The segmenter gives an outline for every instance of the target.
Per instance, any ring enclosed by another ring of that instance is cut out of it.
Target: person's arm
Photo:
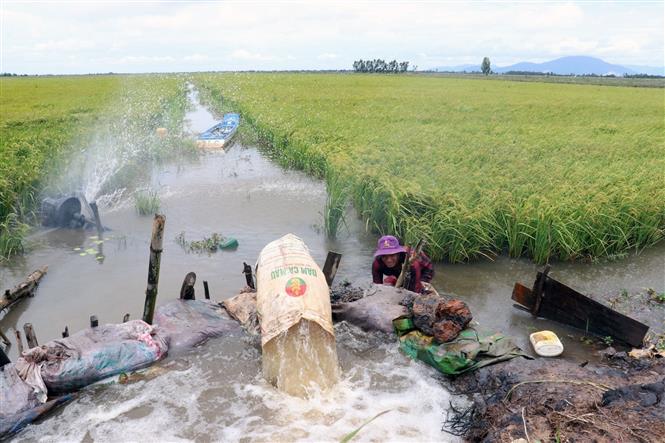
[[[372,271],[373,283],[378,284],[382,284],[383,282],[383,275],[380,269],[380,266],[378,262],[378,259],[374,259],[372,266]]]

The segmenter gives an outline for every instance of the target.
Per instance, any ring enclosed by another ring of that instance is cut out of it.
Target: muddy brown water
[[[414,441],[453,440],[440,431],[450,397],[435,371],[400,354],[395,344],[343,324],[337,326],[337,341],[343,380],[331,391],[305,401],[278,392],[262,380],[259,347],[245,336],[230,336],[215,340],[183,356],[175,357],[177,368],[152,380],[129,385],[93,386],[83,391],[79,398],[50,417],[19,434],[18,440],[116,441],[130,438],[134,440],[339,441],[344,435],[382,411],[391,410],[361,431],[360,441]],[[344,254],[336,279],[364,285],[371,279],[370,270],[376,235],[365,232],[364,225],[351,208],[347,216],[348,230],[343,230],[336,241],[326,240],[321,229],[326,187],[319,181],[276,165],[258,147],[235,144],[224,152],[203,153],[195,160],[146,169],[146,182],[159,191],[166,225],[159,286],[158,305],[177,297],[186,272],[197,272],[197,297],[203,297],[202,280],[208,280],[213,300],[230,297],[243,285],[242,262],[253,263],[264,245],[290,231],[305,240],[314,259],[322,266],[328,249]],[[143,308],[152,217],[138,216],[130,199],[126,198],[102,209],[103,223],[111,228],[102,244],[104,261],[96,260],[98,249],[94,231],[46,230],[31,236],[36,244],[29,254],[0,268],[0,283],[8,288],[41,265],[50,267],[35,297],[21,302],[0,319],[0,328],[10,334],[27,322],[33,323],[40,343],[59,337],[65,325],[73,332],[88,326],[90,315],[96,315],[102,323],[120,322],[125,313],[140,319]],[[566,347],[564,358],[593,361],[596,347],[581,343],[582,332],[531,316],[512,307],[510,296],[515,280],[531,286],[537,267],[528,261],[500,257],[494,261],[459,265],[437,264],[434,285],[467,301],[481,330],[507,333],[529,352],[528,333],[549,328],[558,333]],[[665,289],[665,244],[660,245],[635,256],[607,264],[554,264],[552,276],[585,293],[608,297],[624,288],[631,294],[649,286],[662,293]],[[239,239],[238,249],[207,254],[187,253],[174,240],[182,230],[190,241],[217,232]],[[194,134],[210,127],[216,119],[197,103],[196,92],[191,93],[196,108],[188,114],[188,125]],[[648,310],[642,313],[653,324],[663,323],[663,310]],[[13,360],[17,357],[15,346],[8,353]]]

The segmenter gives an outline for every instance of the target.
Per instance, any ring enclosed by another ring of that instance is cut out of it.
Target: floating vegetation
[[[159,211],[161,202],[156,190],[149,190],[147,191],[137,191],[134,195],[134,200],[136,209],[139,215],[150,215],[155,214]]]
[[[209,104],[217,110],[232,106],[256,132],[258,139],[270,147],[279,163],[325,178],[332,174],[348,187],[347,193],[370,230],[399,235],[407,244],[425,238],[432,259],[457,262],[504,253],[514,257],[527,256],[540,264],[552,260],[593,260],[598,257],[613,258],[651,246],[665,237],[665,192],[660,171],[665,170],[665,132],[661,89],[534,83],[423,76],[374,76],[370,75],[233,73],[229,74],[195,74],[193,80]],[[327,232],[336,231],[342,194],[335,196],[329,184],[329,199],[324,216]]]
[[[225,237],[218,233],[214,233],[209,237],[205,237],[201,240],[187,241],[185,237],[185,232],[183,231],[176,236],[175,240],[187,253],[191,252],[204,253],[202,252],[213,253],[220,249],[235,249],[238,245],[238,241],[232,237]]]

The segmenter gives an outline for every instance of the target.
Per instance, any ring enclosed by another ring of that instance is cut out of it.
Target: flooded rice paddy
[[[364,333],[343,323],[335,326],[343,380],[331,391],[304,400],[279,393],[262,379],[259,342],[241,334],[216,339],[184,355],[171,356],[157,365],[168,370],[154,378],[127,385],[111,384],[96,385],[83,390],[78,398],[45,420],[31,426],[15,438],[19,441],[114,441],[129,440],[160,441],[337,441],[382,411],[389,411],[364,428],[357,441],[451,441],[453,437],[441,431],[450,396],[436,371],[401,355],[394,342],[380,335]],[[344,254],[336,279],[359,284],[368,284],[376,235],[365,232],[364,225],[350,208],[347,217],[347,226],[334,242],[325,239],[322,230],[325,187],[322,182],[276,165],[260,148],[236,143],[224,152],[206,152],[191,160],[145,169],[145,184],[158,191],[166,223],[159,287],[158,305],[177,298],[185,273],[197,272],[196,296],[203,298],[202,280],[208,281],[213,299],[221,300],[233,296],[244,284],[242,262],[253,263],[265,244],[291,231],[306,242],[313,257],[321,266],[329,249]],[[100,244],[94,231],[44,230],[33,236],[35,247],[29,254],[0,269],[0,281],[5,288],[13,285],[39,266],[46,265],[50,268],[35,297],[19,303],[0,320],[0,326],[8,335],[28,321],[33,324],[41,343],[59,337],[65,325],[73,332],[88,326],[90,315],[96,315],[102,323],[120,322],[126,312],[139,319],[143,309],[152,218],[137,215],[131,198],[125,198],[101,209],[103,223],[111,229]],[[481,330],[511,334],[526,351],[529,332],[547,328],[558,332],[566,348],[564,356],[581,361],[593,359],[593,347],[580,342],[580,332],[543,320],[536,320],[512,307],[510,296],[515,280],[531,285],[537,268],[531,262],[500,257],[496,261],[462,265],[437,264],[434,283],[441,291],[453,293],[468,302]],[[665,244],[638,255],[608,264],[554,264],[552,276],[585,293],[603,295],[651,287],[660,292],[665,290]],[[188,240],[200,239],[216,232],[239,239],[238,249],[207,254],[187,253],[174,240],[183,230]],[[192,96],[196,108],[188,114],[188,126],[192,133],[203,131],[217,120]],[[15,347],[9,352],[11,360],[17,358]],[[646,317],[657,322],[656,313]]]

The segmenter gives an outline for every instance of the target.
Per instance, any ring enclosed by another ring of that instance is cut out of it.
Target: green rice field
[[[92,145],[104,143],[119,150],[119,155],[132,158],[117,175],[124,180],[146,158],[156,158],[164,155],[163,150],[172,148],[174,143],[155,142],[154,129],[163,125],[177,135],[182,127],[182,118],[188,104],[184,79],[174,75],[126,76],[84,76],[29,78],[0,78],[0,130],[2,134],[0,138],[0,257],[7,257],[23,249],[23,238],[28,228],[26,224],[35,221],[34,212],[37,208],[42,192],[72,191],[65,186],[75,182],[80,165],[73,163],[75,153],[88,151]],[[175,142],[180,146],[181,140],[176,138]]]
[[[576,85],[404,75],[232,73],[193,75],[193,79],[207,102],[218,111],[235,109],[279,155],[283,163],[325,178],[339,202],[340,188],[373,230],[400,235],[409,244],[424,236],[433,259],[455,262],[503,253],[530,257],[539,264],[552,260],[582,260],[621,256],[661,241],[665,228],[665,90],[649,88]]]

